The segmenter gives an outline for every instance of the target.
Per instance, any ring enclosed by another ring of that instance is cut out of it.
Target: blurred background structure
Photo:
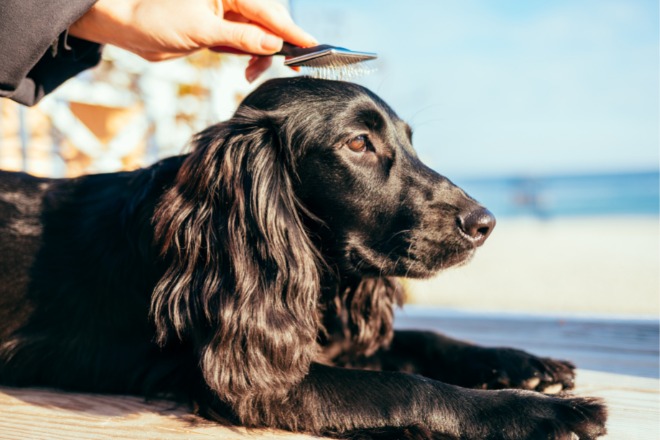
[[[380,54],[373,74],[355,80],[381,95],[413,128],[415,145],[423,161],[461,186],[496,214],[499,226],[469,265],[447,271],[434,279],[407,283],[410,302],[448,307],[531,312],[623,314],[657,316],[660,311],[659,163],[659,69],[658,2],[654,0],[602,0],[535,2],[468,0],[459,2],[411,0],[407,2],[290,0],[290,7],[295,20],[322,42]],[[244,58],[203,52],[187,59],[151,64],[118,49],[107,47],[102,65],[73,79],[33,109],[22,108],[7,100],[0,101],[0,168],[26,171],[37,175],[59,177],[136,168],[184,151],[191,135],[206,126],[229,117],[240,100],[254,87],[243,80]],[[276,62],[263,79],[293,74]]]
[[[25,171],[37,175],[55,177],[73,177],[84,173],[128,170],[148,165],[159,159],[184,152],[191,136],[207,126],[230,117],[238,104],[253,88],[243,77],[248,58],[202,52],[186,58],[151,64],[135,55],[115,47],[108,46],[104,48],[102,64],[69,81],[33,108],[22,107],[8,100],[0,100],[0,168]],[[292,74],[290,70],[277,63],[262,79]]]

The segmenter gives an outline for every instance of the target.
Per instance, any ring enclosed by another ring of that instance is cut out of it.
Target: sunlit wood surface
[[[609,439],[660,440],[660,383],[658,379],[658,321],[634,320],[474,314],[409,308],[398,316],[399,327],[431,328],[488,345],[507,345],[523,348],[539,354],[571,359],[579,365],[577,394],[603,397],[610,408]],[[186,408],[177,408],[170,402],[163,401],[147,402],[135,397],[80,394],[38,389],[0,388],[0,439],[7,439],[233,439],[303,439],[312,437],[276,431],[248,430],[241,428],[218,426],[191,415]]]

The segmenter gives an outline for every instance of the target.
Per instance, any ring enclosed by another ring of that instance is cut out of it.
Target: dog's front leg
[[[357,367],[414,373],[445,382],[466,387],[489,389],[516,388],[534,390],[552,393],[573,388],[574,380],[574,366],[569,362],[539,357],[523,351],[509,348],[479,346],[447,337],[437,333],[427,331],[397,330],[389,346],[381,349],[372,356],[359,358],[339,357],[338,364]]]
[[[490,391],[467,389],[404,373],[349,369],[313,364],[307,376],[284,396],[256,396],[252,404],[252,411],[246,412],[238,420],[247,426],[265,426],[339,437],[362,438],[435,439],[494,439],[568,438],[573,432],[581,439],[593,439],[604,433],[605,409],[599,402],[587,399],[550,397],[539,393],[516,390]]]

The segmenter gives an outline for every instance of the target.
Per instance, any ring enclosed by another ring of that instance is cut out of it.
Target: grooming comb
[[[303,48],[284,42],[282,50],[274,54],[285,56],[284,65],[294,68],[304,68],[303,73],[316,78],[327,79],[346,79],[371,73],[374,69],[364,66],[363,62],[377,58],[377,54],[373,53],[352,51],[344,48],[333,46],[327,44]],[[212,51],[237,54],[247,54],[240,50],[224,46],[212,47]]]
[[[366,61],[376,59],[378,54],[373,53],[352,51],[347,49],[326,44],[305,48],[298,47],[285,42],[281,51],[275,55],[285,55],[284,64],[291,67],[302,67],[306,69],[305,72],[311,76],[326,79],[345,79],[370,73],[374,70],[360,64]]]

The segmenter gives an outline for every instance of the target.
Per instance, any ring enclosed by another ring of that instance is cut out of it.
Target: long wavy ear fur
[[[349,283],[338,290],[325,299],[326,305],[330,309],[326,316],[325,328],[328,337],[339,334],[344,340],[351,341],[342,354],[350,357],[371,355],[380,348],[389,345],[393,336],[394,308],[403,306],[404,298],[403,289],[396,279],[385,277],[359,279]]]
[[[318,329],[317,299],[319,292],[318,256],[303,227],[299,204],[292,191],[293,151],[278,142],[278,124],[269,113],[244,108],[242,112],[226,123],[209,128],[196,137],[193,151],[183,164],[172,187],[165,193],[154,214],[156,239],[167,267],[153,294],[151,312],[156,324],[158,339],[161,344],[171,337],[192,340],[199,352],[202,372],[207,383],[222,399],[230,403],[240,418],[248,418],[255,399],[267,396],[278,397],[305,375],[315,354]]]
[[[403,306],[404,295],[402,288],[394,278],[380,277],[378,278],[366,278],[356,285],[347,289],[344,293],[344,301],[348,314],[348,326],[354,342],[355,350],[361,351],[364,355],[369,356],[381,347],[390,343],[393,336],[394,308]]]

